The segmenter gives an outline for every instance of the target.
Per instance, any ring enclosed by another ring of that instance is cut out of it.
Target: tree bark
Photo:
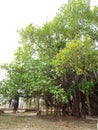
[[[91,116],[91,108],[90,104],[89,95],[87,91],[86,94],[87,103],[88,111],[88,115]]]
[[[38,115],[42,114],[40,112],[40,105],[39,100],[40,98],[39,91],[36,96],[36,105],[37,115]]]

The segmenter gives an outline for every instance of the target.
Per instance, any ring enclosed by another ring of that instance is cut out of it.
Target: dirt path
[[[96,120],[89,120],[77,119],[70,117],[66,117],[63,119],[57,119],[52,117],[48,117],[44,116],[38,117],[31,113],[19,113],[15,114],[11,113],[5,113],[7,114],[0,115],[0,130],[97,130],[96,125],[98,121]]]

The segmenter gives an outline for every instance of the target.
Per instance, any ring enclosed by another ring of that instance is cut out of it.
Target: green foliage
[[[53,88],[53,86],[49,88],[50,90],[49,89],[50,93],[54,94],[57,101],[60,102],[67,103],[68,101],[67,94],[63,88],[62,89],[61,85],[57,85],[59,86],[54,86]]]
[[[98,40],[98,32],[97,34],[98,24],[97,25],[98,14],[97,16],[98,10],[97,8],[96,5],[94,10],[91,9],[90,4],[90,3],[85,0],[75,0],[75,1],[73,0],[71,4],[67,5],[63,5],[60,9],[53,21],[55,25],[55,31],[57,30],[59,32],[60,36],[64,37],[63,38],[63,41],[70,40],[74,39],[76,36],[77,34],[79,38],[83,35],[89,34],[88,35],[94,40]]]
[[[90,7],[90,2],[86,0],[73,0],[72,3],[67,5],[65,4],[61,7],[54,18],[51,22],[47,22],[41,27],[35,26],[30,24],[25,28],[18,31],[20,38],[20,45],[15,52],[13,61],[9,64],[5,64],[1,67],[6,70],[6,79],[2,82],[0,91],[6,96],[13,96],[17,95],[28,96],[33,96],[39,92],[41,96],[47,91],[55,95],[57,100],[63,102],[67,102],[67,97],[70,95],[74,95],[77,88],[80,89],[89,91],[94,85],[94,83],[98,81],[98,52],[95,42],[98,41],[98,8],[96,5],[93,10]]]
[[[60,51],[57,55],[55,61],[54,59],[53,63],[56,69],[56,71],[59,76],[63,76],[66,72],[67,77],[70,69],[72,75],[73,72],[75,78],[70,79],[75,82],[75,85],[78,86],[79,84],[79,83],[77,84],[79,77],[79,75],[82,79],[79,81],[82,86],[82,90],[83,89],[89,90],[93,86],[93,80],[95,80],[97,78],[95,74],[95,73],[97,74],[98,69],[97,64],[98,66],[98,51],[96,49],[96,45],[91,38],[87,36],[88,37],[84,37],[84,39],[80,40],[76,39],[71,41],[67,43],[65,48],[61,50]],[[75,79],[77,81],[74,81]],[[73,84],[72,82],[71,84]]]
[[[88,81],[82,80],[82,81],[79,85],[79,86],[82,90],[89,91],[87,90],[92,91],[92,89],[95,85],[95,82],[93,81]]]

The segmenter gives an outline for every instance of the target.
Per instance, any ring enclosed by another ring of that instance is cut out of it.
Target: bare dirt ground
[[[31,112],[25,113],[19,112],[15,114],[12,113],[12,112],[8,112],[10,113],[7,113],[0,115],[0,130],[97,130],[97,128],[96,128],[98,120],[92,120],[88,119],[90,120],[84,119],[86,120],[80,119],[78,119],[71,117],[58,118],[47,116],[41,116],[39,117],[35,115],[35,114]]]

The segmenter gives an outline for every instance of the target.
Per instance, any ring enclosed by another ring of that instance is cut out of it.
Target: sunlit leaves
[[[84,39],[80,40],[76,39],[71,41],[67,43],[65,48],[61,50],[60,51],[57,55],[56,58],[53,63],[56,69],[57,74],[60,76],[60,75],[63,76],[65,72],[67,74],[68,71],[66,70],[70,69],[74,75],[74,77],[76,73],[77,76],[81,76],[82,74],[82,79],[83,77],[85,81],[94,79],[95,76],[96,78],[95,71],[97,74],[98,68],[98,51],[96,50],[96,46],[92,39],[91,38],[87,36],[88,37],[84,37]]]

